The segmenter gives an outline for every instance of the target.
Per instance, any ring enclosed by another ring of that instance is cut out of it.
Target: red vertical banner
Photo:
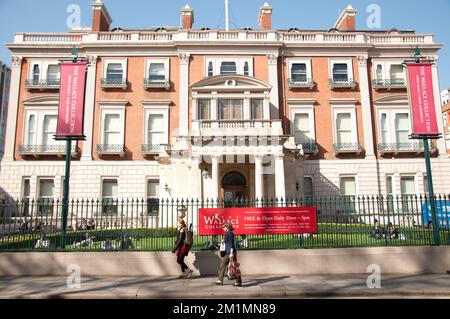
[[[420,136],[427,135],[438,135],[439,133],[436,116],[433,81],[432,74],[432,63],[408,63],[407,68],[408,90],[410,105],[412,129],[412,135]]]
[[[56,137],[62,138],[66,137],[77,138],[83,138],[84,96],[85,91],[86,69],[86,63],[82,62],[70,62],[66,63],[61,63],[61,75],[59,105]]]

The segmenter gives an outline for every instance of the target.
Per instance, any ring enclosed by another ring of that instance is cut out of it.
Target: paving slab
[[[171,276],[159,277],[89,277],[81,278],[81,288],[69,288],[66,283],[67,277],[0,277],[0,298],[23,298],[30,299],[53,298],[81,299],[150,298],[188,299],[215,298],[323,298],[390,298],[394,296],[402,298],[450,298],[450,274],[434,275],[386,275],[381,277],[381,289],[369,289],[366,284],[367,274],[362,275],[302,276],[255,276],[243,279],[243,287],[234,287],[234,281],[225,280],[223,286],[215,285],[216,277],[194,277],[188,280]]]

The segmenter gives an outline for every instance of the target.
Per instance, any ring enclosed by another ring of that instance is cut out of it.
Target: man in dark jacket
[[[231,261],[237,262],[237,253],[236,248],[235,237],[233,233],[233,226],[228,222],[223,225],[223,228],[226,233],[224,238],[225,246],[225,256],[221,258],[221,263],[219,268],[218,279],[215,283],[219,285],[223,285],[223,281],[227,267]],[[242,286],[242,280],[240,274],[236,279],[235,286]]]

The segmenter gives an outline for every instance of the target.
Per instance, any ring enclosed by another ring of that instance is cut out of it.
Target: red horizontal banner
[[[410,105],[412,120],[412,135],[438,135],[439,131],[437,123],[433,85],[432,67],[432,63],[411,63],[407,65],[408,82]]]
[[[199,235],[224,235],[222,227],[225,222],[229,221],[235,228],[233,232],[238,235],[259,234],[289,234],[312,233],[317,233],[316,211],[315,207],[263,207],[259,208],[203,208],[199,209]]]
[[[75,138],[83,136],[84,97],[86,74],[86,63],[82,62],[74,62],[70,63],[61,63],[60,97],[59,106],[57,128],[56,137],[73,137]]]

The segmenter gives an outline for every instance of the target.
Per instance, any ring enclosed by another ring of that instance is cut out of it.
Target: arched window
[[[40,68],[38,64],[35,64],[33,68],[33,82],[38,82],[40,77]]]
[[[244,176],[240,173],[238,172],[230,172],[224,176],[222,182],[222,186],[246,186],[246,180]]]
[[[213,76],[213,63],[210,61],[208,65],[208,74],[209,78],[211,76]]]
[[[249,66],[248,62],[245,62],[244,67],[244,75],[249,76]]]

